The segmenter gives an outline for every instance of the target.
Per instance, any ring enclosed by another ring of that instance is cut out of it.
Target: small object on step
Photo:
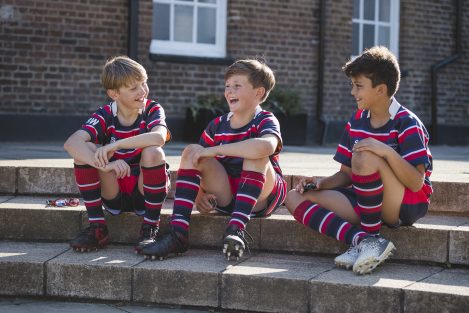
[[[79,205],[79,203],[80,203],[78,198],[62,198],[60,199],[50,200],[46,200],[46,207],[63,207],[68,206],[75,207]]]

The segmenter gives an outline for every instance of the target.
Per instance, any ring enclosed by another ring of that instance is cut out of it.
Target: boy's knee
[[[163,150],[161,147],[153,146],[149,146],[142,149],[141,158],[141,163],[148,166],[155,165],[160,163],[165,159],[165,155]]]
[[[284,203],[290,213],[293,213],[298,205],[304,200],[302,196],[296,189],[291,189],[287,194]]]
[[[373,167],[373,168],[377,166],[377,162],[379,157],[373,153],[368,151],[362,151],[358,152],[353,153],[351,162],[353,171],[356,172],[365,171]]]
[[[271,163],[270,162],[269,157],[264,157],[266,158],[256,159],[244,159],[243,162],[243,170],[248,170],[261,172],[265,172],[266,166]]]
[[[203,147],[197,144],[191,144],[187,146],[186,146],[183,151],[181,157],[181,158],[185,159],[192,158],[192,155],[198,151],[199,150],[203,148]]]

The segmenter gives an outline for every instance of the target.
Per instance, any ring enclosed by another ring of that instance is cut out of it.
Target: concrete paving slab
[[[311,312],[347,312],[351,313],[355,312],[359,313],[364,312],[390,312],[388,313],[400,312],[401,304],[401,289],[406,287],[435,273],[442,270],[438,267],[418,266],[412,265],[394,264],[389,262],[382,265],[369,275],[357,275],[350,270],[336,269],[323,273],[315,277],[311,281]]]
[[[46,208],[45,203],[48,198],[44,197],[33,197],[21,196],[11,198],[7,201],[0,203],[0,238],[4,239],[27,240],[31,240],[35,241],[40,240],[60,241],[72,239],[80,231],[81,221],[81,217],[85,210],[85,206],[71,207],[62,207]]]
[[[172,304],[217,307],[219,304],[219,285],[220,273],[236,262],[227,262],[220,251],[200,250],[190,250],[182,256],[169,258],[163,261],[147,261],[138,265],[134,268],[133,283],[133,301]]]
[[[18,169],[18,193],[23,194],[71,194],[75,195],[79,194],[78,188],[77,188],[74,175],[73,168],[34,167],[22,167]]]
[[[44,295],[44,279],[46,274],[44,272],[44,263],[49,260],[59,255],[67,250],[69,246],[62,244],[53,244],[0,241],[0,294],[5,295],[17,295],[30,296]]]
[[[428,277],[425,279],[412,284],[404,289],[404,312],[420,312],[424,311],[430,313],[453,312],[469,312],[469,275],[466,270],[460,269],[446,269]]]
[[[134,254],[132,247],[126,246],[109,246],[98,251],[85,253],[80,253],[70,250],[56,258],[46,263],[47,276],[46,289],[46,295],[53,296],[109,300],[130,301],[132,289],[132,267],[143,261],[143,257]]]
[[[221,308],[270,312],[308,312],[309,294],[308,289],[309,279],[334,267],[332,260],[324,258],[284,255],[274,255],[264,253],[252,257],[243,262],[228,269],[222,274],[222,293]]]
[[[455,229],[450,231],[449,242],[449,262],[452,264],[456,264],[469,265],[469,223],[460,226]]]
[[[91,312],[96,313],[121,313],[125,312],[130,313],[196,313],[207,312],[207,310],[203,310],[180,308],[179,306],[169,307],[165,307],[154,305],[150,305],[126,303],[120,302],[116,304],[112,303],[94,303],[48,300],[24,298],[0,298],[0,312],[17,313],[28,313],[32,312],[37,313],[64,313],[87,313]]]
[[[433,186],[434,192],[431,198],[431,202],[429,207],[429,211],[440,212],[444,213],[449,212],[463,214],[469,214],[469,184],[466,182],[450,182],[434,181]],[[469,165],[467,170],[469,173]]]
[[[17,184],[16,177],[17,177],[16,172],[16,168],[11,166],[6,166],[4,167],[0,167],[0,177],[2,178],[0,181],[0,193],[7,194],[14,194],[16,191]]]
[[[346,249],[346,245],[332,238],[322,235],[315,231],[295,221],[291,215],[273,215],[261,221],[261,249],[273,251],[291,251],[309,253],[322,253],[337,254]]]

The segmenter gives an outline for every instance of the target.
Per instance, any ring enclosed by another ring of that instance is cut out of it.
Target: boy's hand
[[[203,148],[194,153],[192,161],[193,164],[197,169],[197,165],[198,167],[200,161],[205,158],[212,158],[216,156],[217,154],[213,146],[208,148]]]
[[[353,146],[352,151],[352,152],[369,151],[383,158],[385,158],[388,154],[392,148],[382,142],[370,137],[362,140],[358,142]]]
[[[117,149],[117,145],[113,144],[109,144],[98,148],[95,153],[94,158],[95,156],[95,164],[99,167],[105,167],[109,164],[109,160]]]
[[[197,210],[201,213],[209,213],[213,211],[216,207],[217,206],[216,197],[214,194],[208,194],[200,191],[196,199],[196,204]]]
[[[302,194],[307,191],[312,190],[319,190],[321,187],[321,179],[314,177],[311,177],[307,178],[302,178],[295,188],[298,193]],[[305,190],[305,186],[309,184],[313,184],[316,186],[315,187],[311,189]]]
[[[117,178],[123,178],[127,176],[130,176],[131,173],[130,166],[123,160],[120,159],[109,163],[102,169],[104,172],[108,172],[113,171],[115,172]]]

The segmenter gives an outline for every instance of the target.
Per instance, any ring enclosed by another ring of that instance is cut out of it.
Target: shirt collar
[[[392,101],[388,109],[390,115],[390,119],[393,120],[398,112],[401,106],[399,102],[398,102],[393,96]],[[367,117],[368,118],[370,118],[370,110],[368,110]]]
[[[254,116],[254,118],[257,117],[258,114],[262,112],[262,110],[261,106],[257,106],[256,109]],[[227,118],[228,122],[229,121],[233,114],[232,112],[229,112]]]

